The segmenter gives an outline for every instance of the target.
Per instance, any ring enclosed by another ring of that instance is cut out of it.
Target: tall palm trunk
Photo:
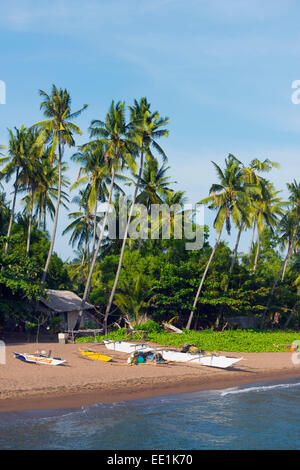
[[[292,309],[284,325],[284,328],[287,328],[289,324],[296,312],[296,307],[298,303],[298,300],[297,300]]]
[[[46,231],[46,200],[45,200],[43,208],[43,229],[45,233]]]
[[[19,170],[19,166],[17,169],[15,182],[14,187],[15,187],[13,201],[12,205],[11,212],[8,229],[7,236],[7,238],[9,239],[11,232],[13,222],[14,218],[15,211],[16,199],[18,188]],[[7,254],[8,248],[8,239],[5,246],[5,248],[4,253]]]
[[[56,234],[57,226],[61,196],[62,171],[62,157],[61,136],[59,136],[59,142],[58,146],[59,154],[58,168],[59,172],[58,179],[58,184],[57,201],[53,227],[51,240],[50,247],[47,258],[42,277],[42,284],[45,283],[53,251]]]
[[[202,277],[193,305],[186,327],[186,329],[190,329],[196,305],[202,289],[206,276],[213,258],[219,243],[224,224],[223,224],[218,234],[218,236],[216,242],[209,259]]]
[[[97,222],[97,201],[95,202],[94,217],[94,223],[93,232],[92,249],[92,255],[94,255],[95,249],[96,236]]]
[[[231,264],[229,272],[229,274],[227,282],[225,289],[225,292],[227,292],[229,287],[230,280],[233,269],[237,256],[238,248],[243,227],[244,224],[242,223],[240,228],[238,234],[235,246],[234,253]]]
[[[255,232],[256,228],[256,219],[255,217],[254,221],[252,233],[252,236],[250,245],[248,255],[247,264],[246,262],[247,266],[248,266],[250,262],[251,252],[252,254],[252,249],[254,241]]]
[[[84,264],[85,262],[88,245],[88,235],[87,233],[85,244],[82,258],[80,266],[79,280],[78,285],[78,292],[80,292],[82,284],[83,284],[83,274]]]
[[[31,195],[30,210],[28,226],[27,244],[26,251],[26,255],[28,256],[29,254],[31,237],[32,219],[33,211],[34,193],[35,193],[34,188],[32,188]]]
[[[39,214],[38,219],[37,229],[40,230],[41,220],[42,213],[42,209],[40,206],[39,210]]]
[[[258,260],[260,249],[260,236],[258,226],[257,229],[257,246],[255,258],[254,264],[253,271],[255,271],[257,267]]]
[[[282,273],[282,276],[281,280],[283,281],[285,276],[288,260],[289,256],[287,256],[285,260]],[[291,243],[291,239],[289,242],[288,248],[288,252],[291,257],[292,253],[293,248]]]
[[[140,165],[137,183],[135,189],[133,198],[129,213],[123,240],[122,245],[118,266],[114,283],[110,296],[106,309],[103,325],[106,333],[107,331],[107,321],[118,283],[122,265],[125,248],[127,239],[128,231],[132,215],[133,210],[135,203],[142,175],[144,159],[143,151],[142,150],[140,160]]]

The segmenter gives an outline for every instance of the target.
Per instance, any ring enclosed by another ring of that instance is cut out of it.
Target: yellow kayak
[[[113,359],[112,357],[101,354],[91,350],[84,350],[79,348],[79,350],[83,356],[86,356],[90,358],[102,361],[109,361]]]

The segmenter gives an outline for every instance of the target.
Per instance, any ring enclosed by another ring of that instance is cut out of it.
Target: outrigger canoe
[[[122,352],[130,354],[138,350],[148,351],[152,350],[152,349],[143,344],[140,345],[123,341],[115,341],[103,340],[104,343],[107,349],[119,352]]]
[[[167,361],[199,363],[199,364],[210,367],[223,368],[227,368],[238,362],[243,359],[242,357],[238,358],[223,356],[219,356],[214,354],[210,355],[207,355],[201,352],[196,354],[186,353],[177,351],[169,350],[165,350],[162,348],[150,348],[145,345],[140,345],[126,342],[122,341],[112,341],[104,340],[104,344],[108,349],[131,354],[135,352],[140,350],[144,352],[153,351],[160,352],[163,359]]]
[[[14,352],[14,354],[16,358],[25,362],[40,364],[52,365],[57,366],[55,365],[60,365],[66,362],[66,361],[59,358],[48,357],[44,355],[39,355],[23,353],[22,354]]]
[[[185,353],[181,352],[173,351],[162,350],[161,352],[163,359],[168,361],[183,362],[199,363],[205,366],[215,367],[220,368],[227,368],[238,362],[244,358],[235,358],[231,357],[214,355],[197,354]]]
[[[107,362],[113,359],[112,357],[104,355],[94,351],[87,349],[87,350],[79,348],[78,350],[80,351],[83,356],[86,356],[93,359],[103,361],[107,361]]]

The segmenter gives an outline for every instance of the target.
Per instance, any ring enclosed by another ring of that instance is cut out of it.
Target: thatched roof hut
[[[62,290],[57,290],[47,289],[46,291],[49,299],[41,299],[39,302],[38,309],[41,311],[51,311],[58,314],[62,317],[62,322],[66,330],[72,330],[76,323],[79,313],[82,309],[82,300],[79,296],[74,293],[70,291]],[[94,306],[88,303],[85,303],[84,311],[84,315],[82,317],[82,327],[85,320],[89,319],[93,321],[94,319],[93,317],[89,318],[90,313],[92,315],[95,311]]]

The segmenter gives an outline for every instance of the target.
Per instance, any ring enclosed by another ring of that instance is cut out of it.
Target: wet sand
[[[128,355],[107,350],[104,345],[89,343],[84,344],[34,343],[25,343],[6,346],[6,364],[0,364],[0,412],[28,410],[44,410],[66,408],[76,408],[102,402],[115,402],[213,389],[221,389],[253,383],[282,380],[300,377],[300,364],[293,364],[291,352],[265,353],[224,353],[226,356],[244,358],[230,369],[218,369],[190,363],[142,364],[130,366],[126,363]],[[60,357],[67,361],[65,365],[57,366],[25,363],[15,358],[13,352],[33,353],[38,350],[51,350],[54,357]],[[88,348],[113,357],[113,361],[107,362],[99,361],[82,356],[78,350],[79,347]]]

